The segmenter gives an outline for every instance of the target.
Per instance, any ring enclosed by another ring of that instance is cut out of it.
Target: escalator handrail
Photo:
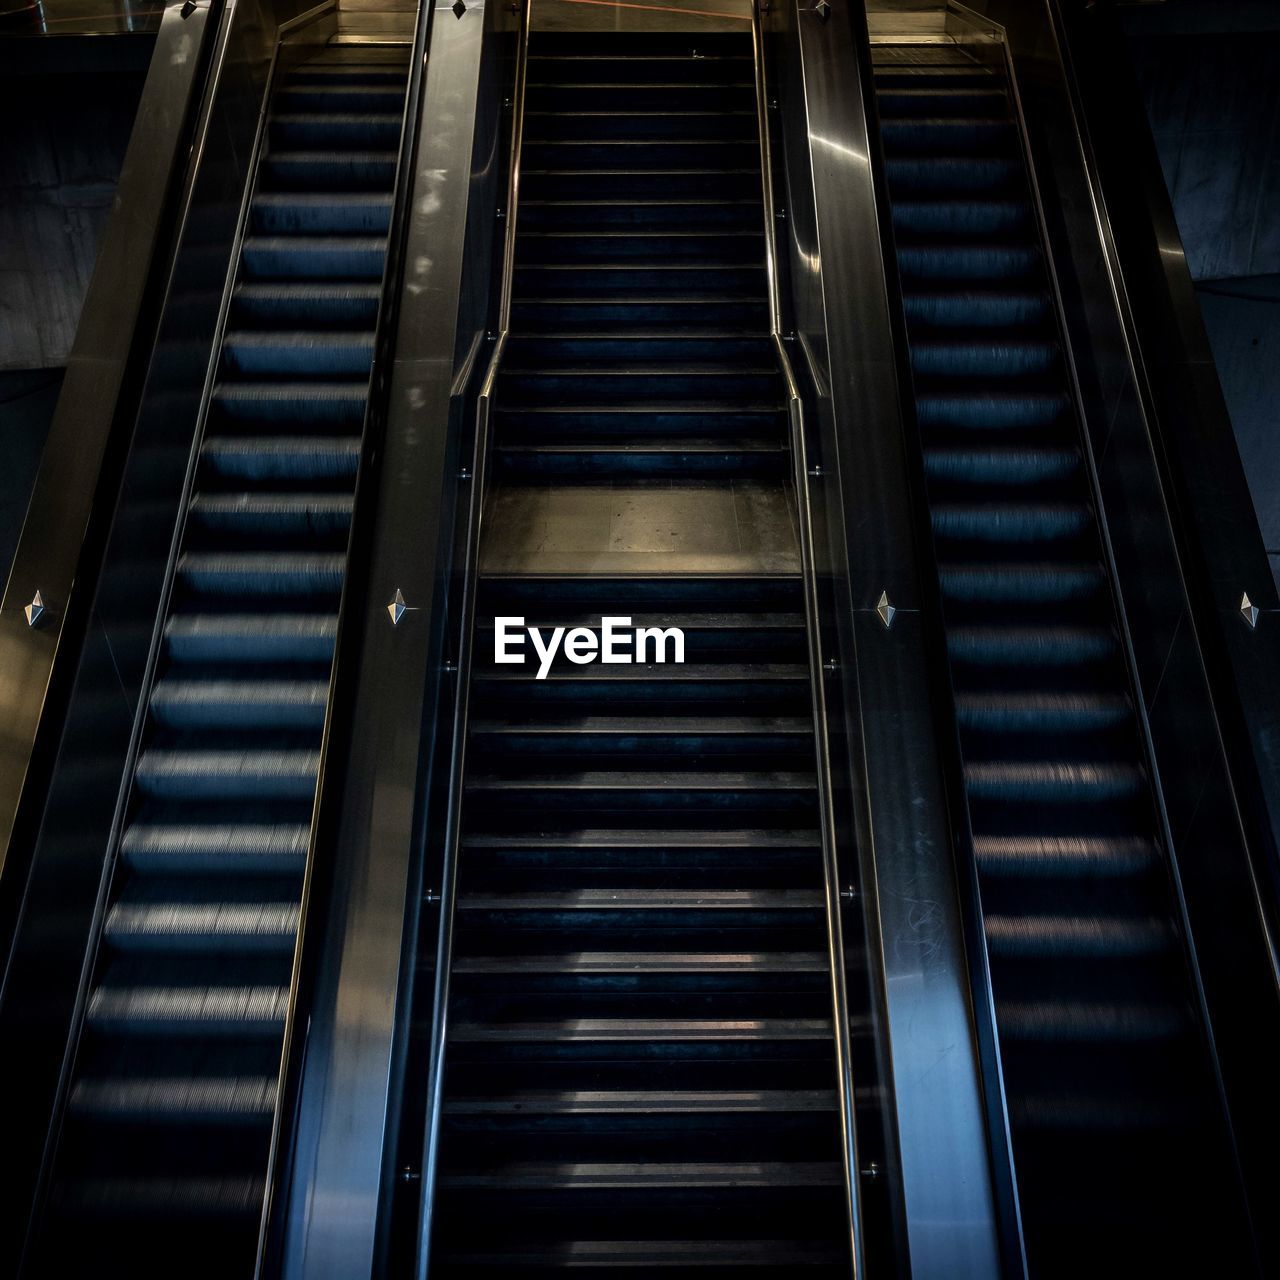
[[[426,1102],[424,1124],[415,1273],[418,1280],[426,1280],[429,1266],[448,1028],[448,1012],[469,715],[474,621],[479,572],[479,560],[491,440],[491,423],[497,380],[510,333],[529,43],[533,0],[520,0],[507,194],[498,313],[498,332],[476,403],[470,482],[461,565],[462,601],[457,623],[453,677],[456,692],[451,732],[436,956],[425,1083]]]
[[[845,899],[840,882],[825,699],[823,690],[824,666],[820,632],[804,404],[784,340],[772,176],[773,170],[768,113],[768,85],[759,0],[752,0],[751,25],[762,187],[762,207],[771,340],[786,387],[793,488],[795,494],[808,654],[820,830],[823,855],[825,907],[841,1137],[841,1155],[844,1172],[850,1246],[854,1277],[863,1275],[865,1267],[859,1195],[861,1169],[854,1120],[854,1080],[842,914]]]

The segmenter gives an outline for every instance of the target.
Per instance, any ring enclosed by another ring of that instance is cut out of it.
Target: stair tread
[[[553,1090],[524,1092],[493,1097],[456,1096],[445,1102],[445,1114],[598,1114],[621,1113],[661,1114],[690,1112],[767,1113],[771,1112],[834,1111],[838,1105],[834,1091],[765,1089],[761,1090]]]
[[[789,952],[765,950],[749,952],[685,952],[672,950],[619,952],[579,950],[569,954],[463,955],[453,961],[452,972],[464,976],[471,974],[651,974],[674,973],[697,974],[722,973],[827,973],[829,968],[829,957],[823,952]]]
[[[661,1189],[718,1187],[843,1186],[843,1171],[837,1162],[699,1162],[663,1163],[647,1161],[639,1164],[582,1162],[566,1163],[545,1162],[512,1164],[485,1172],[447,1172],[441,1175],[444,1187],[495,1186],[513,1190],[534,1187],[584,1187],[607,1188],[653,1187]]]
[[[562,911],[575,908],[631,910],[775,908],[813,909],[825,905],[825,897],[820,893],[802,890],[617,890],[584,888],[560,892],[465,893],[459,897],[459,907],[464,910]]]

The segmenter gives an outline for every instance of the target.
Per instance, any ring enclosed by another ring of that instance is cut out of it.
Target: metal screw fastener
[[[870,1161],[868,1165],[861,1170],[862,1176],[870,1180],[876,1180],[880,1175],[880,1167],[876,1161]]]
[[[850,901],[857,899],[857,891],[855,887],[851,885],[840,891],[841,900]]]
[[[433,889],[428,889],[424,896],[424,902],[429,905],[441,902],[441,895]]]
[[[400,1181],[406,1183],[412,1183],[420,1180],[420,1175],[419,1171],[410,1166],[406,1166],[401,1169],[399,1175]]]
[[[837,660],[833,659],[828,659],[823,664],[823,670],[830,674],[834,674],[839,668],[839,664]]]
[[[812,478],[819,478],[824,474],[821,465],[814,465],[808,469],[808,475]]]
[[[469,468],[464,466],[459,470],[458,477],[460,480],[465,481],[470,480],[472,474]]]
[[[32,601],[24,607],[24,613],[29,627],[34,628],[39,622],[46,610],[41,591],[37,590],[34,595]]]
[[[890,629],[897,611],[890,601],[886,591],[882,591],[876,606],[876,611],[886,629]]]
[[[458,666],[457,663],[451,660],[446,660],[443,665],[443,671],[447,674],[456,674],[458,670]]]
[[[1242,593],[1239,608],[1240,612],[1246,623],[1251,629],[1256,629],[1260,612],[1258,606],[1254,605],[1247,593]]]

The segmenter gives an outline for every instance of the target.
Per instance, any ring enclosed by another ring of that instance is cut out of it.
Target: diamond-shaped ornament
[[[455,3],[450,7],[456,19],[461,19],[467,8],[463,0],[455,0]]]
[[[393,625],[398,625],[408,608],[401,590],[397,587],[392,601],[385,607]]]
[[[876,611],[886,629],[890,628],[897,611],[888,598],[886,591],[882,591],[876,606]]]
[[[1260,611],[1258,606],[1254,605],[1247,593],[1242,593],[1239,610],[1249,628],[1256,628]]]
[[[29,627],[35,627],[45,612],[45,605],[41,593],[38,589],[34,595],[32,601],[24,607],[24,613]]]

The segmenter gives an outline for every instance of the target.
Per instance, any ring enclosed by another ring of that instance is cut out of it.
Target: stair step
[[[132,823],[122,837],[121,852],[127,864],[137,870],[166,874],[185,872],[218,872],[236,875],[276,871],[300,872],[309,847],[310,831],[309,826],[293,824],[251,825],[247,824],[197,825]]]
[[[1167,952],[1173,940],[1167,925],[1160,920],[1066,916],[1020,916],[987,914],[984,922],[988,946],[998,959],[1052,959],[1070,957],[1139,957]]]
[[[755,1044],[810,1041],[828,1044],[831,1038],[830,1021],[817,1019],[578,1019],[558,1021],[489,1024],[456,1022],[451,1032],[451,1042],[459,1044],[514,1043],[567,1044],[571,1043],[657,1045],[690,1042],[696,1043],[737,1041]]]
[[[1159,854],[1151,842],[1143,837],[1012,837],[982,836],[973,841],[974,852],[984,876],[1068,877],[1083,876],[1119,877],[1147,872],[1158,864]]]
[[[1022,545],[1067,540],[1078,537],[1093,528],[1092,514],[1088,508],[1080,504],[1061,503],[1019,504],[992,502],[980,505],[964,505],[936,501],[931,508],[931,522],[934,533],[939,539]]]
[[[259,663],[328,661],[332,656],[337,634],[337,616],[333,614],[187,614],[179,613],[170,617],[165,629],[168,656],[175,662]]]
[[[989,762],[972,760],[965,765],[966,782],[971,796],[1014,803],[1104,803],[1120,798],[1134,796],[1145,790],[1145,776],[1137,766],[1124,763],[1091,763],[1020,761]]]
[[[242,248],[242,265],[247,276],[252,280],[288,279],[380,282],[388,246],[384,237],[291,235],[287,236],[254,236],[245,237]]]
[[[149,710],[155,721],[164,726],[183,729],[252,728],[323,728],[329,693],[328,682],[323,680],[183,680],[171,676],[160,681],[153,689]]]
[[[237,376],[279,378],[306,376],[329,379],[336,378],[368,377],[374,352],[374,332],[338,332],[321,330],[317,331],[287,332],[231,331],[224,336],[223,365],[228,372]]]
[[[1105,586],[1101,566],[1085,563],[1010,563],[998,564],[943,563],[939,571],[944,597],[958,602],[1015,603],[1020,605],[1043,604],[1092,598]]]
[[[395,148],[400,138],[403,113],[399,109],[391,111],[337,111],[275,112],[269,118],[268,129],[271,146],[282,149],[313,150],[323,153],[349,148],[380,150]]]
[[[272,189],[308,192],[323,190],[366,191],[389,191],[393,187],[398,156],[395,150],[339,152],[271,150],[263,158],[260,171]]]
[[[465,1270],[474,1267],[506,1274],[521,1267],[618,1270],[628,1268],[685,1270],[691,1268],[730,1268],[750,1271],[758,1268],[833,1267],[847,1266],[847,1252],[836,1244],[819,1241],[747,1237],[734,1239],[602,1239],[551,1241],[526,1238],[505,1249],[500,1242],[475,1243],[464,1252],[448,1248],[441,1250],[441,1261],[447,1266]]]
[[[664,1191],[684,1190],[801,1187],[817,1188],[843,1186],[843,1172],[837,1163],[658,1163],[616,1164],[577,1162],[570,1164],[547,1163],[518,1164],[483,1172],[445,1172],[440,1183],[446,1190],[491,1188],[511,1192],[547,1189],[613,1191],[656,1189]]]
[[[299,917],[297,903],[220,903],[198,904],[176,903],[134,904],[118,901],[108,914],[104,936],[111,947],[118,950],[154,950],[196,952],[216,952],[232,946],[242,951],[292,953]]]
[[[214,1037],[277,1036],[283,1031],[289,998],[288,986],[257,985],[237,986],[125,986],[99,985],[92,991],[86,1016],[91,1027],[103,1032],[166,1037]]]
[[[141,1077],[111,1079],[81,1078],[72,1089],[68,1105],[75,1116],[101,1121],[200,1124],[269,1124],[276,1106],[277,1078],[254,1076],[210,1077]]]
[[[137,769],[137,785],[145,794],[176,799],[281,800],[310,800],[314,792],[320,764],[320,752],[298,750],[224,751],[175,750],[153,747],[144,752]]]
[[[357,436],[262,436],[216,437],[206,439],[201,451],[202,462],[213,475],[229,481],[295,481],[314,483],[328,479],[354,481],[361,452],[361,439]]]
[[[179,577],[188,588],[207,594],[246,597],[298,596],[311,594],[330,595],[340,592],[345,568],[345,553],[322,553],[218,552],[203,553],[187,552],[180,558],[177,570]]]
[[[992,733],[1023,733],[1060,734],[1111,728],[1129,722],[1132,712],[1127,699],[1120,695],[1079,692],[1065,693],[1012,694],[1000,692],[987,694],[959,694],[956,700],[959,722],[963,728]]]
[[[255,493],[219,494],[197,493],[192,499],[189,509],[189,522],[198,528],[248,535],[293,534],[313,537],[325,534],[345,534],[350,523],[354,500],[345,494],[285,494]]]
[[[313,431],[320,426],[347,427],[359,430],[363,421],[368,392],[367,381],[340,383],[314,381],[297,383],[221,383],[214,389],[213,402],[220,419],[257,424],[269,423],[276,427],[304,426]],[[277,441],[281,446],[297,441]]]
[[[1046,325],[1052,317],[1051,302],[1047,294],[1036,290],[1018,290],[1010,289],[983,291],[953,289],[924,292],[917,288],[905,293],[903,301],[909,324],[914,331],[924,328],[973,330],[1005,328],[1035,331]]]
[[[525,976],[557,976],[561,977],[606,976],[641,977],[659,975],[744,976],[757,980],[768,976],[825,975],[830,971],[826,953],[812,952],[758,951],[741,953],[721,952],[687,952],[665,949],[657,952],[635,951],[618,952],[581,951],[560,955],[529,954],[484,956],[462,955],[455,960],[450,971],[462,978],[481,976],[500,977],[508,981]]]
[[[385,237],[389,231],[393,200],[390,192],[258,192],[251,206],[253,234],[266,237],[301,235],[312,236],[339,235],[363,237]]]

